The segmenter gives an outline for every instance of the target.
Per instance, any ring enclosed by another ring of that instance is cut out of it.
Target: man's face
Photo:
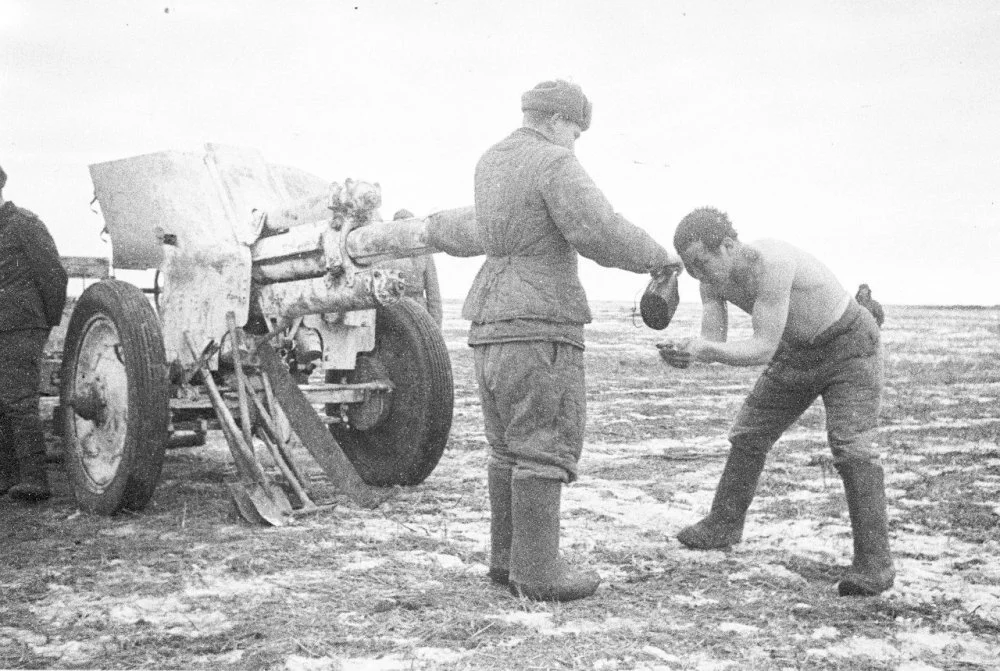
[[[551,118],[552,135],[551,140],[556,144],[564,147],[572,151],[575,146],[575,142],[579,137],[582,131],[581,127],[576,123],[562,117],[561,114],[556,114]]]
[[[714,284],[722,284],[729,278],[733,265],[733,258],[731,252],[731,246],[725,240],[715,252],[707,250],[703,243],[699,240],[692,243],[680,254],[686,270],[691,276],[699,281]]]

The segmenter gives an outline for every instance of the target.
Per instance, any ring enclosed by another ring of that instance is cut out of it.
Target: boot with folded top
[[[749,449],[734,446],[730,452],[717,488],[709,515],[697,523],[682,530],[677,536],[678,540],[687,547],[695,549],[721,549],[729,547],[741,541],[747,511],[754,497],[760,475],[766,459],[766,451]]]
[[[854,555],[852,566],[837,585],[840,596],[874,596],[890,588],[894,583],[895,572],[889,546],[883,469],[878,463],[848,462],[836,466],[843,480],[852,528]]]
[[[554,601],[563,602],[587,597],[594,594],[600,582],[597,572],[577,570],[565,563],[559,556],[559,521],[562,483],[557,480],[532,478],[524,479],[514,478],[511,487],[513,532],[510,559],[509,588],[514,595],[538,601]]]
[[[12,438],[16,445],[18,472],[19,476],[17,484],[10,487],[8,493],[11,498],[24,501],[35,502],[48,499],[51,495],[47,476],[44,439],[40,433],[35,431],[20,431],[13,434]]]
[[[0,495],[7,493],[11,488],[19,482],[18,466],[16,457],[5,449],[6,445],[0,446]]]
[[[493,583],[502,586],[507,586],[509,582],[509,569],[513,529],[511,513],[511,469],[491,464],[488,468],[488,485],[491,510],[491,546],[489,578]]]

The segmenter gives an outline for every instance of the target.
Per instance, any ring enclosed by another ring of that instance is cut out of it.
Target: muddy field
[[[432,476],[372,512],[343,501],[333,510],[279,529],[252,527],[236,518],[224,485],[234,472],[219,433],[203,447],[170,450],[153,504],[141,513],[101,519],[78,511],[59,463],[50,464],[56,494],[48,504],[29,508],[0,497],[0,668],[384,670],[407,669],[905,669],[1000,669],[1000,309],[889,307],[884,335],[888,356],[888,378],[879,444],[885,454],[891,537],[899,571],[895,588],[878,598],[844,599],[836,596],[837,573],[850,563],[851,545],[843,488],[830,464],[820,405],[810,410],[773,450],[748,521],[744,542],[729,552],[686,551],[673,535],[706,513],[725,457],[727,426],[758,371],[704,365],[681,372],[659,364],[653,346],[660,334],[633,325],[629,305],[598,302],[588,336],[588,431],[580,481],[564,491],[563,550],[574,562],[596,568],[604,582],[595,597],[563,605],[524,602],[487,583],[488,505],[485,484],[486,453],[469,351],[457,301],[446,305],[445,331],[455,370],[456,410],[449,448]],[[670,333],[694,329],[698,306],[683,305]],[[315,468],[313,486],[323,499],[333,497]]]

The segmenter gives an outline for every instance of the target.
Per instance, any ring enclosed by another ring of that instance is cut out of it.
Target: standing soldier
[[[878,326],[881,328],[884,322],[884,311],[882,305],[877,301],[873,299],[871,290],[868,284],[861,284],[856,294],[855,299],[861,306],[866,308],[873,316]]]
[[[426,254],[396,261],[396,266],[400,269],[406,284],[405,295],[415,300],[423,306],[435,321],[440,329],[443,323],[443,312],[442,301],[436,268],[432,254]],[[393,220],[409,219],[415,217],[412,213],[404,208],[394,213]]]
[[[523,126],[485,152],[475,170],[475,236],[467,230],[430,229],[430,243],[452,255],[469,256],[485,253],[487,257],[472,285],[462,315],[471,322],[469,342],[473,348],[487,439],[492,449],[487,473],[491,510],[491,580],[528,599],[566,601],[593,595],[600,581],[596,572],[573,570],[558,557],[561,486],[576,480],[585,424],[584,326],[592,317],[577,271],[578,253],[604,266],[657,275],[682,268],[680,259],[617,213],[574,156],[575,141],[591,122],[591,105],[579,85],[560,80],[543,82],[522,95]]]
[[[780,240],[740,241],[727,216],[714,208],[702,208],[687,215],[677,227],[673,242],[691,276],[699,281],[703,309],[701,337],[659,345],[662,358],[671,365],[683,369],[695,361],[736,366],[768,365],[741,408],[729,435],[731,447],[708,517],[678,533],[679,542],[693,549],[724,548],[741,541],[747,509],[751,504],[769,449],[818,397],[822,397],[826,411],[827,433],[835,467],[843,480],[854,539],[854,562],[838,585],[841,596],[876,595],[892,586],[895,574],[888,541],[883,469],[873,445],[883,383],[883,358],[879,330],[871,315],[853,300],[830,270],[813,256]],[[753,316],[752,337],[727,342],[728,307],[730,303]]]
[[[45,226],[35,214],[2,198],[7,176],[0,167],[0,493],[7,491],[12,498],[28,501],[44,500],[50,496],[45,460],[45,444],[39,414],[40,365],[50,329],[60,323],[66,296],[67,277],[54,242]]]

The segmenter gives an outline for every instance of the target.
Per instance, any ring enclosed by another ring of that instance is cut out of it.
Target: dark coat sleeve
[[[17,226],[16,230],[22,248],[35,277],[36,284],[43,303],[43,311],[48,325],[51,329],[60,323],[65,305],[68,280],[67,274],[60,261],[60,256],[53,239],[44,225],[40,220],[30,217],[24,220],[22,225]]]

